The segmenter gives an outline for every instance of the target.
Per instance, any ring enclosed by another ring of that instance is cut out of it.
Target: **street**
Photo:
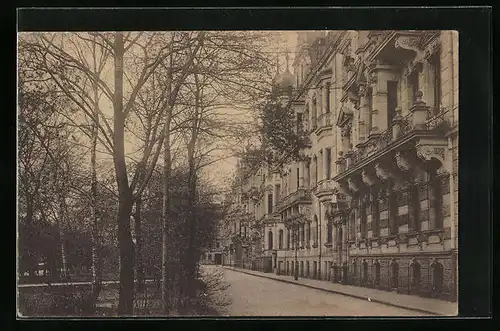
[[[235,271],[224,269],[225,279],[231,286],[225,291],[232,302],[230,306],[226,308],[224,315],[229,316],[350,316],[422,316],[421,313],[353,298],[346,296],[338,295],[272,280],[250,275]]]

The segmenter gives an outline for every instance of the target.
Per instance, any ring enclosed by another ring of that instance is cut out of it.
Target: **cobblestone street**
[[[225,280],[230,284],[227,293],[232,302],[223,315],[230,316],[355,316],[423,316],[421,313],[357,299],[341,295],[331,294],[316,290],[263,278],[225,269]]]

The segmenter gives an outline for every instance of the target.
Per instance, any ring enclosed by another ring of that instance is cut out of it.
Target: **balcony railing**
[[[331,179],[325,179],[320,181],[314,189],[313,192],[316,196],[321,196],[327,194],[332,194],[336,187],[335,181]]]
[[[377,138],[365,146],[349,151],[337,161],[337,169],[338,173],[344,172],[356,166],[356,165],[374,154],[387,148],[395,142],[415,132],[432,132],[442,136],[454,125],[453,120],[449,115],[449,111],[444,109],[437,113],[426,108],[423,123],[418,118],[416,112],[411,112],[407,115],[403,117],[397,114],[395,118],[388,129],[379,134]]]
[[[296,191],[290,194],[281,200],[276,206],[276,210],[279,212],[288,207],[300,201],[305,202],[307,202],[311,201],[311,195],[310,191],[304,188],[301,188]]]
[[[322,129],[328,128],[332,126],[331,121],[331,113],[324,113],[320,115],[319,116],[317,120],[317,125],[315,129],[314,128],[315,131],[319,131]]]

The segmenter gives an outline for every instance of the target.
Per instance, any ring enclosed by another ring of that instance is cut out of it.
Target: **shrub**
[[[62,287],[55,290],[48,288],[40,292],[35,290],[29,292],[24,291],[19,294],[19,311],[22,316],[86,316],[95,314],[91,299],[90,290],[88,289]]]

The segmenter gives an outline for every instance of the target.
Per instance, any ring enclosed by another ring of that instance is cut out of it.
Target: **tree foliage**
[[[258,126],[259,138],[257,143],[248,146],[241,155],[241,161],[242,170],[239,176],[243,181],[254,174],[260,169],[264,167],[271,169],[273,171],[281,172],[286,165],[294,161],[305,160],[303,150],[308,147],[310,142],[309,135],[297,121],[297,116],[293,108],[290,103],[285,104],[281,101],[272,96],[265,104],[260,107],[259,114],[259,122]]]

